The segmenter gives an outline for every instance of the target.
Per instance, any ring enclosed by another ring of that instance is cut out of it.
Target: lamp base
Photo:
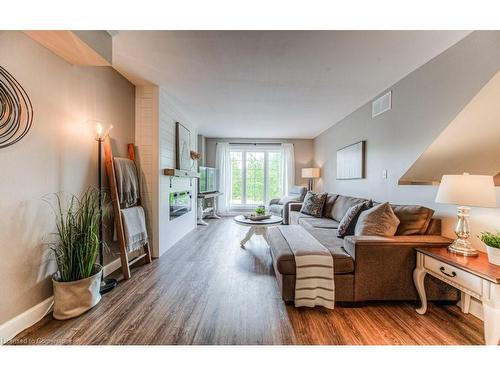
[[[115,288],[118,284],[117,279],[107,278],[106,279],[102,279],[100,287],[100,293],[103,294],[104,294],[110,291]]]
[[[470,235],[469,222],[469,212],[470,208],[465,206],[460,206],[457,210],[457,216],[458,218],[455,230],[457,237],[452,244],[448,248],[448,252],[463,256],[478,256],[478,251],[472,248],[472,246],[469,240]]]
[[[448,248],[448,252],[458,255],[459,255],[467,257],[471,257],[478,256],[478,253],[479,254],[477,250],[473,249],[469,241],[463,239],[457,238]]]

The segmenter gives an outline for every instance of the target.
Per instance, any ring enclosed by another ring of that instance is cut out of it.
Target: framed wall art
[[[176,124],[176,168],[180,170],[191,170],[191,165],[190,152],[191,148],[190,131],[188,129],[178,122]]]
[[[365,141],[361,141],[337,150],[337,180],[356,179],[360,179],[365,178]]]

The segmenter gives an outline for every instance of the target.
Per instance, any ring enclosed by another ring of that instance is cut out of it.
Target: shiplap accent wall
[[[159,253],[160,255],[166,251],[173,245],[196,227],[197,179],[176,178],[160,175],[159,224]],[[178,109],[172,101],[165,89],[160,87],[159,92],[159,124],[160,152],[160,169],[167,168],[175,168],[176,164],[176,122],[180,122],[184,126],[190,130],[191,136],[191,150],[197,150],[197,127],[192,124],[185,114],[178,110]],[[169,217],[169,196],[170,192],[181,191],[187,191],[191,191],[192,197],[192,210],[188,213],[171,221]]]
[[[136,86],[136,134],[135,134],[137,149],[137,164],[139,168],[141,195],[141,201],[146,213],[146,222],[153,256],[158,256],[159,234],[155,228],[158,228],[158,197],[159,175],[159,157],[158,118],[159,90],[157,86]]]
[[[160,127],[159,133],[160,139],[160,164],[161,168],[176,168],[176,158],[175,154],[176,150],[176,144],[175,137],[176,133],[175,126],[176,121],[180,121],[180,116],[175,113],[175,109],[170,106],[167,99],[168,99],[164,91],[160,89],[160,100],[161,102],[159,115]]]
[[[191,131],[191,150],[197,150],[197,127],[192,124],[184,114],[180,112],[172,102],[165,90],[156,86],[142,86],[136,88],[136,142],[138,146],[138,162],[141,178],[141,191],[146,212],[148,228],[151,240],[152,255],[158,258],[174,244],[196,227],[196,205],[197,181],[180,178],[173,178],[171,186],[169,177],[163,175],[163,168],[175,168],[176,164],[175,156],[176,150],[175,132],[176,122],[180,122]],[[193,198],[191,212],[173,220],[169,221],[169,192],[183,190],[190,190]]]

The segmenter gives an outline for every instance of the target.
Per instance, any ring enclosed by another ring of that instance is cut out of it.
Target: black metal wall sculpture
[[[0,149],[10,146],[22,139],[27,134],[31,127],[33,122],[33,109],[32,104],[26,92],[16,79],[10,73],[0,66]]]

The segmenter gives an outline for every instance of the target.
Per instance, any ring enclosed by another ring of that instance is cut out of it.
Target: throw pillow
[[[371,201],[359,203],[355,205],[348,209],[348,210],[340,222],[337,231],[337,237],[342,238],[349,235],[354,235],[355,227],[358,219],[362,211],[369,209],[371,206]]]
[[[415,205],[393,205],[391,206],[395,214],[400,221],[396,234],[399,235],[404,235],[425,234],[434,213],[434,210],[426,207]]]
[[[322,216],[323,208],[325,201],[327,197],[327,193],[316,193],[308,191],[306,195],[300,212],[311,215],[311,216],[320,217]]]
[[[394,213],[390,205],[388,202],[380,204],[362,212],[359,217],[355,227],[355,235],[358,236],[362,235],[375,236],[386,236],[384,237],[394,236],[397,230],[400,221]]]

